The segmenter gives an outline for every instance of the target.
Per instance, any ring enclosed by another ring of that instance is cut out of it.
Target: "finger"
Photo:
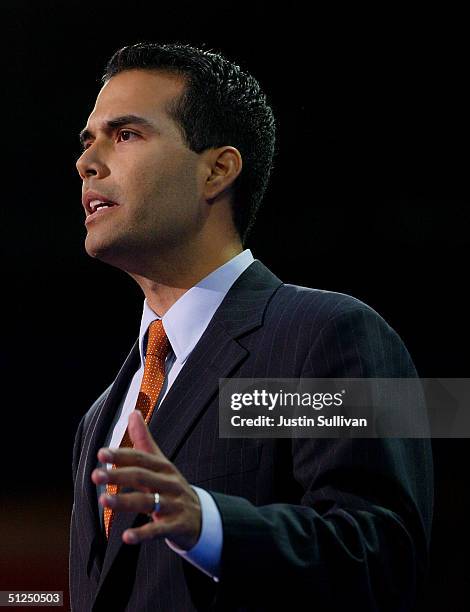
[[[142,450],[155,455],[163,455],[150,433],[147,425],[144,420],[140,411],[136,410],[129,415],[128,428],[129,435],[136,449]]]
[[[177,528],[177,521],[163,521],[156,521],[150,522],[138,528],[128,529],[123,532],[122,539],[127,544],[137,544],[143,541],[159,537],[159,538],[163,537],[170,538],[175,532]]]
[[[155,471],[159,471],[170,472],[172,464],[163,455],[159,456],[140,450],[129,448],[101,448],[98,452],[98,460],[103,463],[111,463],[120,466],[136,466],[146,468]]]
[[[92,473],[92,479],[95,484],[101,485],[110,483],[143,491],[149,489],[174,493],[178,493],[182,489],[180,481],[167,475],[156,473],[146,469],[133,467],[128,467],[124,468],[118,468],[107,470],[101,468],[95,469]]]
[[[174,506],[172,499],[169,496],[164,498],[160,495],[160,509],[158,514],[154,513],[155,501],[154,493],[147,493],[134,492],[130,493],[113,495],[103,494],[100,496],[99,501],[102,506],[111,508],[115,511],[122,512],[136,512],[146,514],[153,513],[159,518],[172,513]]]

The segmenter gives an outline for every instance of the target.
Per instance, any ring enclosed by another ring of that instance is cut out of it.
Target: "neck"
[[[141,288],[150,307],[158,316],[163,316],[182,295],[201,280],[241,252],[243,248],[241,243],[228,245],[224,248],[213,253],[209,252],[193,254],[178,253],[178,257],[166,258],[162,256],[158,256],[158,266],[141,275],[132,273],[131,275]]]

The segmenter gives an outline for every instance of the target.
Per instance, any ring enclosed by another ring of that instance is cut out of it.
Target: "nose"
[[[86,149],[85,149],[79,158],[76,163],[76,167],[81,178],[83,180],[90,177],[103,178],[109,174],[109,169],[98,152],[96,147],[93,145]]]

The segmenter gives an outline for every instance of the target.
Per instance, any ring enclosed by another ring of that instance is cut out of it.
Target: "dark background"
[[[0,589],[67,589],[68,518],[71,506],[71,446],[79,418],[113,378],[137,335],[142,305],[140,291],[125,274],[88,258],[84,251],[84,215],[80,200],[80,181],[74,165],[79,152],[77,136],[93,106],[105,61],[117,48],[140,40],[183,41],[219,50],[251,71],[265,88],[278,120],[278,149],[275,172],[256,226],[247,246],[284,281],[352,294],[375,308],[402,336],[422,377],[468,377],[468,255],[470,245],[468,43],[459,14],[399,12],[397,8],[379,13],[342,12],[337,5],[330,14],[311,13],[304,4],[289,2],[289,10],[273,13],[270,3],[171,6],[135,1],[127,3],[17,2],[3,9],[2,128],[2,344],[3,402],[2,416]],[[468,492],[466,475],[468,440],[434,440],[436,495],[431,569],[426,610],[467,609]]]

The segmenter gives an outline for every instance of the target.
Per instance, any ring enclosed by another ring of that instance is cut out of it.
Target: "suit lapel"
[[[241,336],[259,327],[262,323],[265,308],[269,299],[282,282],[257,260],[239,278],[230,290],[179,374],[159,408],[153,415],[149,425],[149,429],[162,451],[172,461],[190,431],[194,422],[207,407],[214,396],[218,394],[220,378],[228,378],[247,356],[249,352],[236,340]]]
[[[194,422],[208,406],[213,397],[218,393],[219,378],[228,377],[247,356],[248,352],[237,340],[237,338],[259,327],[262,323],[265,309],[270,298],[282,282],[258,261],[254,261],[237,280],[229,291],[177,377],[159,408],[153,415],[149,425],[149,429],[164,454],[172,461],[187,437]],[[115,515],[107,547],[100,580],[101,586],[122,544],[121,533],[135,523],[139,515],[135,513]],[[103,417],[102,431],[106,432],[110,425],[111,419]],[[94,461],[96,460],[97,444]],[[110,406],[111,401],[105,403]]]
[[[76,501],[78,512],[84,523],[82,533],[86,547],[85,553],[88,565],[87,570],[91,577],[93,564],[100,561],[102,546],[104,542],[100,522],[96,488],[90,477],[91,473],[98,463],[97,452],[102,445],[111,426],[117,405],[127,387],[130,378],[138,366],[139,361],[138,342],[136,342],[129,353],[114,382],[104,395],[93,414],[87,427],[82,449],[81,457],[77,473],[80,481],[76,488]]]

